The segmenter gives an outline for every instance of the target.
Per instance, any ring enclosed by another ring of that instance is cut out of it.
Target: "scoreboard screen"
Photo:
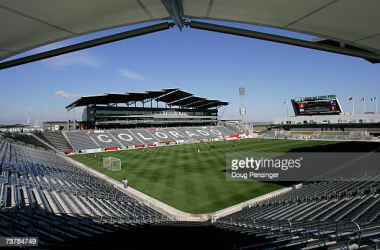
[[[306,97],[295,98],[292,103],[294,110],[296,116],[307,115],[339,115],[342,111],[337,98],[333,95],[327,95],[329,96]]]

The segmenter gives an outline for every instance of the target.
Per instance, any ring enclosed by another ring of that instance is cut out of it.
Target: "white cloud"
[[[128,70],[119,70],[119,72],[120,72],[122,76],[124,76],[133,80],[144,81],[145,79],[145,77],[132,71]]]
[[[33,106],[28,106],[27,105],[26,110],[31,111],[38,108],[39,107]]]
[[[78,98],[82,96],[83,95],[79,94],[68,93],[64,91],[60,91],[62,90],[58,91],[54,94],[59,98],[66,98],[64,99],[73,98]]]
[[[73,66],[79,66],[93,68],[97,68],[101,66],[101,61],[97,58],[91,54],[86,51],[77,51],[79,52],[74,52],[59,56],[58,56],[41,61],[45,66],[57,69],[67,68]],[[57,43],[46,45],[36,49],[35,52],[38,53],[44,52],[52,50],[70,45],[62,41]]]
[[[101,66],[101,61],[92,55],[88,53],[84,52],[77,52],[69,54],[68,54],[51,58],[46,60],[41,61],[45,66],[56,69],[61,69],[71,67],[78,67],[97,68]]]
[[[88,51],[78,51],[63,55],[50,58],[40,61],[43,66],[58,70],[73,67],[99,68],[103,64],[101,60]],[[49,51],[71,45],[65,41],[61,41],[56,43],[43,46],[26,52],[21,54],[25,56],[32,55]],[[16,55],[19,56],[21,55]]]
[[[9,102],[5,100],[0,100],[0,104],[7,105],[5,106],[10,106],[10,102]]]

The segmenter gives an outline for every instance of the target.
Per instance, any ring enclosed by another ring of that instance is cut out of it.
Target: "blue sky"
[[[367,97],[367,111],[374,111],[374,104],[369,101],[369,97],[378,96],[380,92],[380,65],[373,64],[361,59],[251,39],[186,28],[181,32],[176,28],[170,30],[143,36],[21,66],[0,71],[0,124],[24,123],[31,117],[31,125],[48,120],[65,120],[67,115],[64,107],[80,96],[116,92],[140,91],[160,89],[170,87],[179,87],[194,94],[212,99],[219,99],[232,102],[227,108],[222,119],[237,119],[240,102],[238,91],[239,85],[245,85],[247,90],[246,101],[247,112],[246,121],[271,121],[275,117],[287,115],[284,100],[300,96],[308,96],[336,94],[346,112],[351,110],[351,103],[347,100],[351,95],[356,97],[356,111],[364,111],[359,99],[363,96]],[[24,54],[27,55],[142,26],[137,25],[93,34],[46,46]],[[311,36],[267,28],[236,24],[227,24],[233,26],[309,40]],[[77,118],[81,118],[81,110],[77,110]]]

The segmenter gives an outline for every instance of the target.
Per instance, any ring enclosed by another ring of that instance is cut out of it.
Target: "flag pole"
[[[375,111],[376,109],[375,114],[379,113],[378,112],[377,99],[377,97],[375,97]]]
[[[355,114],[355,106],[354,105],[355,99],[353,96],[352,101],[352,113]]]
[[[288,112],[288,100],[286,100],[287,110],[287,117],[289,117]]]
[[[366,113],[366,101],[364,96],[363,100],[364,108],[364,113]]]

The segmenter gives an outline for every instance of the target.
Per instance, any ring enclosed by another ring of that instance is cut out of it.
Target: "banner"
[[[106,150],[104,151],[114,151],[119,149],[119,147],[109,147],[104,149]]]
[[[98,149],[89,149],[81,151],[84,153],[90,153],[101,152],[102,151],[101,148],[96,148]]]

